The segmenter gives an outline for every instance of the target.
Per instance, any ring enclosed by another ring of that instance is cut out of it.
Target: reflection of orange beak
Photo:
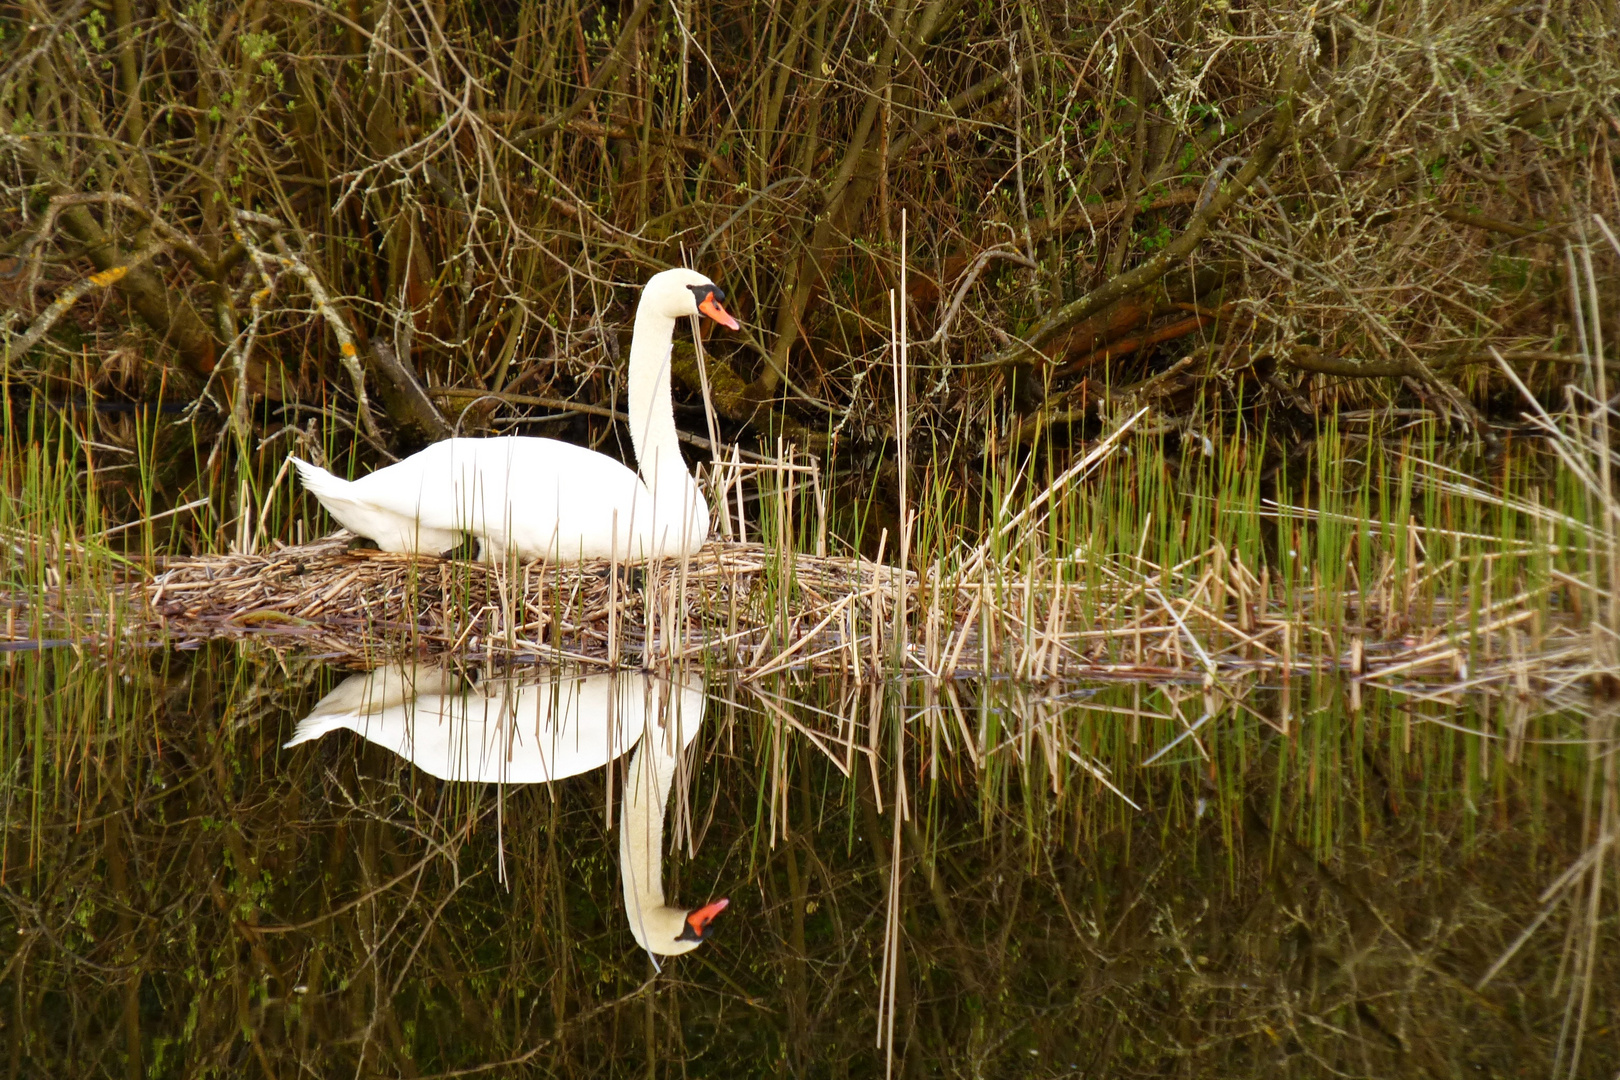
[[[727,312],[714,294],[710,293],[699,306],[699,311],[721,325],[733,330],[741,328],[739,322]],[[722,900],[721,907],[725,906]]]
[[[691,912],[687,918],[687,923],[695,938],[701,940],[709,923],[730,904],[728,898],[722,898]],[[721,308],[721,315],[725,314]],[[736,328],[734,323],[732,328]]]

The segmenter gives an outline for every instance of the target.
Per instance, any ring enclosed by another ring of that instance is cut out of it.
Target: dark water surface
[[[583,1076],[1235,1076],[1612,1077],[1620,1067],[1620,945],[1616,940],[1615,720],[1588,703],[1403,693],[1304,681],[1285,687],[799,684],[785,678],[755,688],[708,677],[706,718],[670,799],[663,887],[681,905],[730,896],[706,943],[655,968],[628,931],[614,822],[622,776],[600,767],[546,786],[440,781],[348,731],[283,750],[298,721],[346,675],[314,660],[218,647],[187,654],[136,654],[113,664],[65,650],[0,659],[0,798],[6,818],[0,896],[0,1068],[8,1077]],[[1540,917],[1521,949],[1481,986],[1493,963]]]

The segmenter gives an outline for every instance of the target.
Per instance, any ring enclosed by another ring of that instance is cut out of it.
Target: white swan
[[[646,284],[636,311],[628,370],[629,427],[640,475],[606,455],[554,439],[515,437],[448,439],[355,481],[346,481],[313,464],[294,458],[301,480],[339,523],[387,551],[439,554],[455,547],[464,534],[477,538],[484,561],[545,559],[559,563],[614,556],[629,561],[694,554],[706,540],[710,519],[708,504],[681,456],[671,399],[670,358],[676,320],[700,313],[733,330],[740,325],[723,307],[724,292],[708,278],[691,270],[674,269],[655,274]]]
[[[548,782],[592,770],[621,757],[631,745],[635,746],[625,783],[619,826],[623,893],[633,935],[642,949],[661,955],[679,955],[697,947],[714,917],[729,905],[723,898],[692,910],[667,906],[662,887],[661,862],[664,815],[679,755],[695,738],[703,722],[706,698],[700,675],[676,683],[639,672],[572,677],[498,677],[468,685],[439,665],[390,666],[350,677],[321,700],[297,726],[288,748],[345,728],[410,760],[419,769],[443,780],[506,783]]]

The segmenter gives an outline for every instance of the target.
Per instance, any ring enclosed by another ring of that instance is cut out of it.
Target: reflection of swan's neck
[[[675,940],[683,931],[685,912],[667,907],[662,886],[662,852],[664,817],[676,766],[676,755],[665,745],[666,733],[655,723],[649,723],[631,758],[625,784],[620,835],[621,872],[626,909],[635,938],[644,949],[661,954],[684,952],[698,943]]]
[[[697,948],[714,917],[726,909],[726,900],[720,898],[693,910],[664,905],[664,816],[680,753],[696,736],[703,722],[703,689],[689,681],[678,693],[658,694],[667,685],[646,680],[647,697],[639,710],[619,701],[625,717],[646,716],[646,723],[624,780],[624,809],[619,815],[619,875],[624,883],[624,911],[639,947],[670,958]]]
[[[711,920],[728,905],[724,898],[690,911],[666,905],[662,884],[662,850],[664,817],[677,763],[677,748],[688,740],[671,738],[673,731],[649,721],[631,759],[625,784],[620,827],[621,875],[627,916],[637,943],[652,954],[679,955],[698,947]],[[701,723],[701,715],[684,717],[688,723]],[[670,724],[681,722],[671,709]]]

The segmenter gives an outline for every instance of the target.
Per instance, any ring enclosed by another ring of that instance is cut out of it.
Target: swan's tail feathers
[[[330,505],[332,501],[349,502],[347,493],[351,484],[320,467],[293,456],[291,460],[296,468],[302,483],[309,490],[324,504]]]
[[[321,715],[317,714],[306,717],[298,723],[291,738],[283,744],[284,748],[290,748],[299,744],[316,740],[330,732],[351,727],[356,718],[353,714],[333,714]]]
[[[313,494],[339,524],[362,536],[371,536],[365,525],[365,510],[351,494],[352,482],[340,478],[320,467],[293,456],[292,461],[305,488]]]

